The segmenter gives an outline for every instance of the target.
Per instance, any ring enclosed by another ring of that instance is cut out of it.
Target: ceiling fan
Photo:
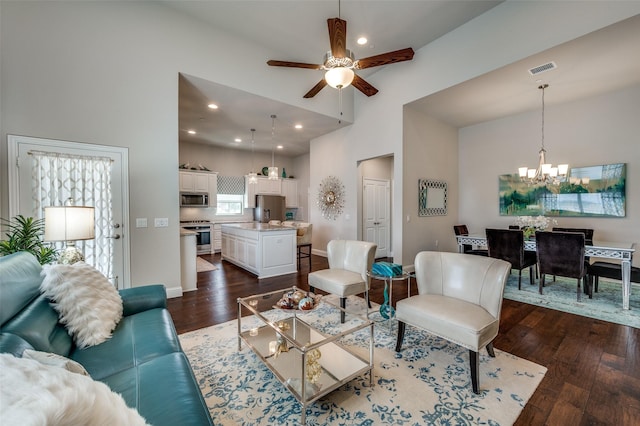
[[[368,57],[363,59],[355,60],[353,53],[346,48],[346,32],[347,22],[339,18],[331,18],[327,20],[331,50],[326,53],[322,64],[313,64],[274,60],[267,61],[267,65],[274,66],[326,70],[325,77],[321,80],[309,91],[305,94],[303,98],[311,98],[328,84],[332,87],[339,89],[345,88],[351,84],[367,96],[373,96],[379,91],[353,71],[363,69],[410,60],[415,56],[412,47]]]

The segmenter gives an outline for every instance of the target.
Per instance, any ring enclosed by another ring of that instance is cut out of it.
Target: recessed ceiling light
[[[279,149],[283,149],[283,145],[277,145],[277,147],[275,148]]]
[[[302,124],[295,124],[294,128],[295,127],[297,129],[301,129],[303,128]]]
[[[238,143],[242,142],[242,139],[238,138],[236,138],[235,137],[234,142]]]
[[[208,103],[208,108],[213,109],[218,109],[218,106],[216,104],[212,103],[210,103],[209,105]]]
[[[195,135],[196,133],[196,131],[194,130],[188,130],[188,133],[192,135]]]
[[[357,44],[360,45],[365,45],[368,41],[366,37],[362,36],[357,39]]]

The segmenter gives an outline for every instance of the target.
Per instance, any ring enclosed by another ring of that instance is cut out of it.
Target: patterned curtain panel
[[[231,194],[240,195],[244,194],[245,190],[245,180],[244,176],[218,176],[217,181],[217,192],[220,194]]]
[[[113,213],[111,179],[112,174],[111,165],[111,159],[104,157],[93,157],[54,153],[31,151],[33,162],[33,192],[32,196],[34,208],[33,217],[44,218],[44,208],[50,206],[64,206],[67,199],[71,198],[76,206],[90,206],[95,208],[95,239],[91,240],[77,241],[75,246],[84,254],[85,262],[92,265],[107,277],[111,277],[113,260],[113,240],[108,237],[112,234]],[[61,250],[64,246],[64,242],[56,242],[56,248]]]

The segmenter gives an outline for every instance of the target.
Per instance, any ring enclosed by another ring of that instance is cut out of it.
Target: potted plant
[[[8,239],[0,241],[0,256],[4,256],[10,254],[21,251],[26,251],[32,253],[42,265],[54,262],[57,258],[57,252],[55,248],[47,244],[42,241],[42,236],[44,232],[44,219],[35,219],[32,217],[26,217],[21,215],[17,215],[11,220],[2,219],[2,221],[7,228],[5,235]]]

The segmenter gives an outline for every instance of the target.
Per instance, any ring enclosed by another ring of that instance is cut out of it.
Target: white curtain
[[[112,236],[113,212],[111,183],[112,169],[112,162],[111,158],[34,151],[29,152],[33,159],[32,178],[34,217],[44,218],[44,208],[50,206],[64,206],[67,199],[71,198],[76,206],[90,206],[95,208],[95,239],[76,242],[76,248],[82,252],[85,258],[85,262],[92,265],[107,277],[112,277],[113,251],[113,240],[107,237]],[[56,248],[62,249],[64,242],[56,243]]]

